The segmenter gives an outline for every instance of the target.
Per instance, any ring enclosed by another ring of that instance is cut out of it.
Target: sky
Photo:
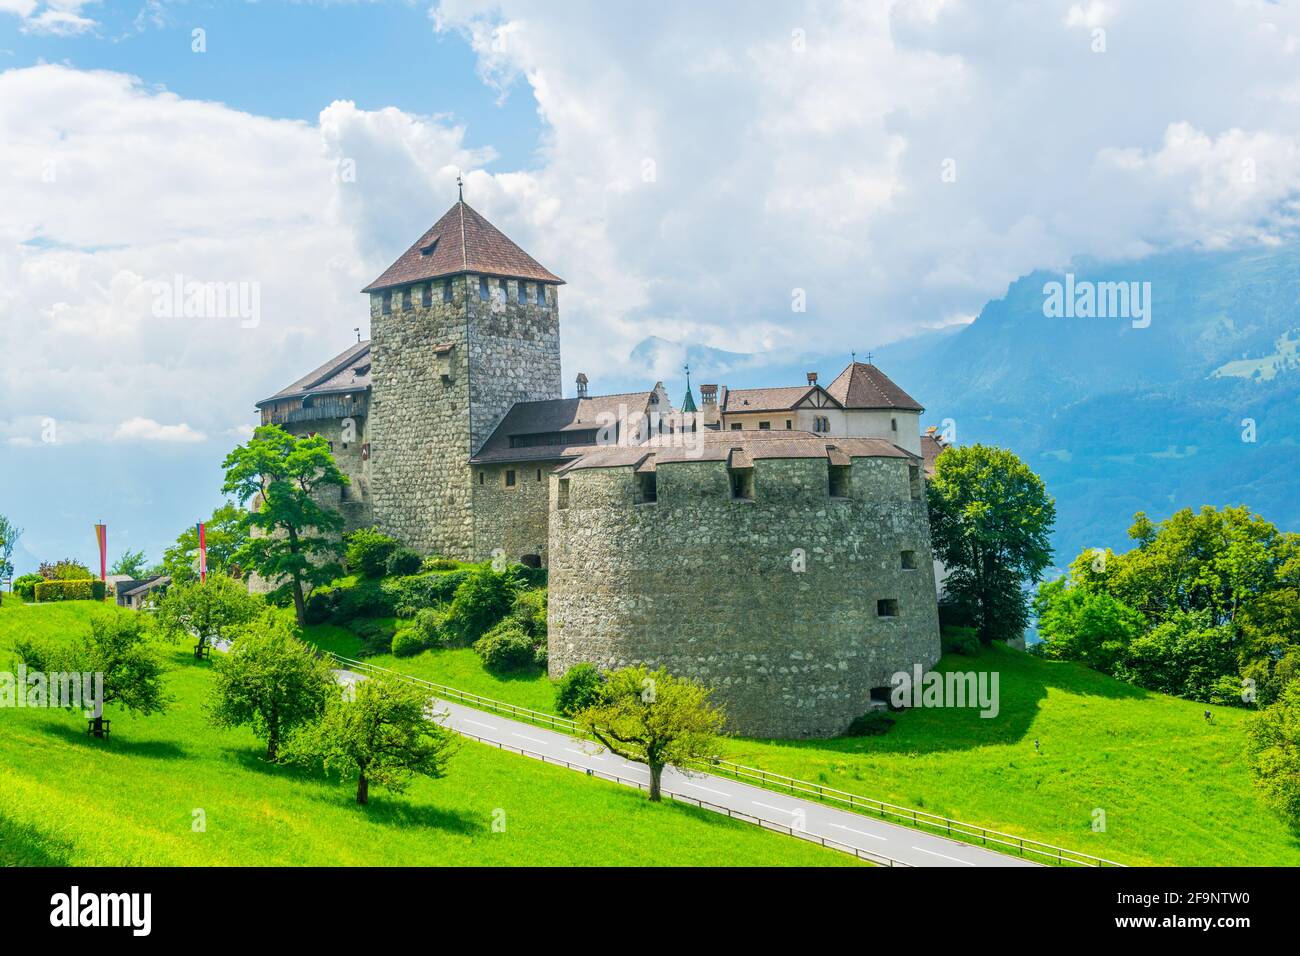
[[[1294,230],[1300,204],[1300,8],[1261,0],[932,0],[635,4],[458,0],[418,3],[0,0],[0,448],[0,511],[27,530],[15,558],[20,572],[59,556],[94,557],[93,520],[110,523],[110,552],[141,547],[151,556],[220,501],[220,461],[254,424],[253,405],[369,332],[363,288],[449,207],[462,173],[466,200],[560,277],[564,382],[584,370],[598,392],[665,382],[676,397],[688,346],[757,354],[743,371],[699,370],[730,385],[767,384],[761,369],[805,354],[843,357],[970,320],[1018,276],[1081,256],[1140,257],[1168,249],[1278,242]],[[187,316],[161,296],[178,279],[235,289],[246,307],[226,317]]]

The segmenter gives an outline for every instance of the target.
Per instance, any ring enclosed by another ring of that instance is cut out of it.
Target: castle
[[[460,200],[368,287],[372,335],[258,405],[262,423],[326,437],[350,482],[336,502],[351,528],[374,525],[420,551],[471,560],[500,557],[549,567],[549,667],[553,678],[582,660],[604,667],[643,663],[702,680],[715,689],[734,730],[754,737],[831,736],[888,696],[890,675],[937,662],[939,646],[935,577],[924,492],[925,473],[943,446],[919,430],[922,407],[872,364],[853,362],[824,387],[813,372],[797,386],[743,389],[702,384],[697,408],[689,384],[681,409],[674,408],[661,382],[644,392],[592,396],[582,373],[573,399],[561,395],[558,278]]]

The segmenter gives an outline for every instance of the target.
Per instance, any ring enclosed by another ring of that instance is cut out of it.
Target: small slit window
[[[829,495],[834,498],[849,498],[851,482],[851,465],[829,465]]]
[[[517,482],[517,472],[513,469],[506,469],[504,481],[506,488],[515,487]]]
[[[905,570],[915,570],[918,568],[916,552],[911,550],[905,550],[901,552],[901,568]]]
[[[898,430],[897,419],[895,418],[891,418],[891,430],[895,432]]]
[[[881,618],[896,618],[898,615],[898,603],[897,599],[880,599],[877,603],[877,616]]]
[[[543,477],[542,473],[542,469],[538,468],[536,471],[536,481],[541,482]]]
[[[479,282],[479,297],[481,301],[489,301],[490,297],[489,283],[487,277],[480,277]]]
[[[566,478],[558,479],[557,500],[557,509],[563,510],[569,508],[570,494],[570,488],[569,484],[570,480]]]
[[[385,291],[382,295],[382,305],[381,309],[383,315],[391,314],[392,306],[392,295],[391,291]]]
[[[412,307],[412,291],[409,286],[402,291],[402,297],[401,299],[403,311],[409,311]]]
[[[480,470],[478,474],[478,482],[481,486],[485,484],[485,471]]]
[[[918,466],[910,466],[908,471],[911,496],[912,500],[919,500],[922,496],[922,489],[920,469]]]
[[[442,285],[442,301],[445,303],[452,303],[452,284],[451,280],[446,280]]]

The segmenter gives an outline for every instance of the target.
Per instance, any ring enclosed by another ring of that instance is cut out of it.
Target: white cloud
[[[164,425],[149,418],[137,417],[121,423],[116,429],[113,435],[113,441],[145,441],[179,443],[194,443],[206,441],[206,435],[196,431],[184,422],[173,425]]]
[[[98,25],[93,19],[82,16],[80,11],[98,0],[45,0],[44,4],[35,0],[0,0],[0,13],[16,14],[21,20],[20,30],[28,33],[61,36],[69,36],[85,33]]]

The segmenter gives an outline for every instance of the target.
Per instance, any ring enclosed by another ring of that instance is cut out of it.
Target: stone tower
[[[492,550],[476,539],[469,461],[516,402],[561,398],[558,303],[558,287],[562,283],[461,199],[363,292],[370,296],[372,385],[369,425],[374,517],[377,526],[419,551],[464,559],[482,559]]]

